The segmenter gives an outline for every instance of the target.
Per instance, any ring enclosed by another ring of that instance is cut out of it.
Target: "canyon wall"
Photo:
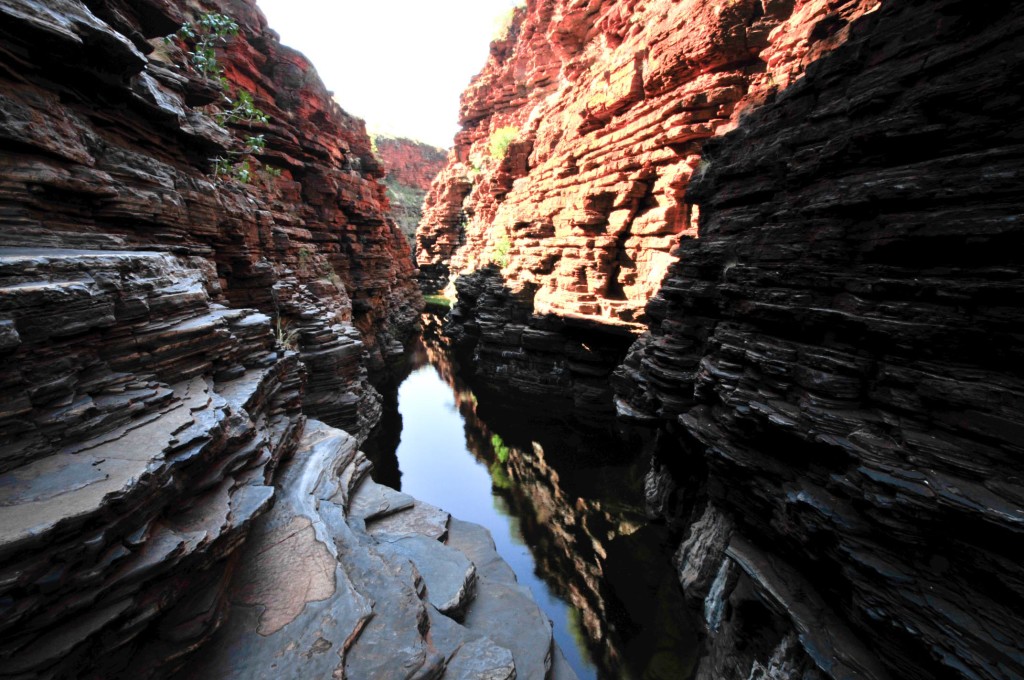
[[[432,187],[417,238],[421,277],[459,296],[445,329],[492,382],[598,405],[622,345],[649,326],[613,377],[619,416],[659,428],[658,461],[648,478],[648,501],[681,535],[676,560],[684,592],[704,618],[707,637],[696,677],[709,680],[768,678],[1015,678],[1024,675],[1024,582],[1015,556],[1024,517],[1019,460],[1024,439],[1020,346],[1022,278],[1020,99],[1017,93],[1024,14],[1011,1],[978,6],[958,0],[900,2],[592,2],[528,1],[463,97],[462,124],[448,166]]]
[[[690,527],[676,558],[686,595],[702,602],[711,638],[700,678],[747,677],[752,668],[796,678],[802,668],[834,678],[1014,678],[1024,676],[1024,573],[1016,556],[1024,528],[1024,377],[1021,373],[1024,288],[1021,99],[1015,84],[1023,67],[1024,14],[1014,2],[989,3],[982,14],[964,2],[895,2],[853,24],[848,42],[810,67],[803,79],[743,119],[737,130],[704,146],[704,168],[687,193],[700,207],[699,238],[687,241],[648,310],[653,326],[618,373],[622,414],[662,422],[680,447],[648,481],[670,498],[673,481],[701,475],[701,490],[663,507]]]
[[[388,213],[381,168],[372,153],[363,123],[340,110],[303,55],[281,45],[252,1],[233,0],[186,7],[167,2],[34,3],[8,0],[3,3],[0,139],[4,182],[0,191],[4,219],[0,246],[118,250],[156,249],[204,259],[217,301],[235,307],[252,307],[274,318],[275,331],[297,347],[311,372],[305,410],[353,432],[365,432],[378,415],[379,400],[365,380],[365,366],[382,367],[386,356],[400,351],[400,339],[413,324],[419,302],[409,251]],[[219,52],[232,97],[246,89],[270,121],[216,125],[210,102],[225,108],[219,90],[189,66],[183,43],[162,40],[203,11],[220,11],[238,21],[242,33]],[[252,183],[214,177],[212,159],[227,156],[238,138],[262,133],[267,145],[252,162]],[[281,170],[276,179],[263,169],[267,166]]]
[[[335,105],[305,57],[281,45],[252,1],[232,0],[206,3],[0,0],[0,357],[0,677],[163,677],[212,636],[228,614],[227,606],[302,609],[309,599],[325,600],[333,607],[357,607],[351,595],[318,580],[312,590],[287,590],[322,565],[325,544],[311,539],[324,517],[271,505],[285,487],[302,497],[310,479],[342,473],[344,466],[368,467],[354,449],[379,415],[379,397],[367,381],[367,367],[383,367],[413,327],[421,301],[408,245],[388,215],[382,173],[362,124]],[[204,12],[222,12],[240,23],[240,33],[218,52],[232,99],[246,89],[269,121],[218,125],[212,102],[226,108],[218,84],[190,67],[184,42],[163,39]],[[269,576],[266,562],[238,550],[251,532],[267,537],[280,518],[310,529],[299,542],[311,559]],[[214,158],[228,156],[241,137],[262,133],[267,145],[249,160],[252,183],[214,172]],[[365,618],[338,639],[323,640],[337,652],[317,659],[339,669]],[[363,606],[385,609],[396,590],[364,591]],[[427,628],[415,617],[397,620],[424,649]],[[250,652],[249,659],[267,666],[244,677],[272,677],[274,660]],[[262,591],[231,578],[257,569]],[[308,413],[350,430],[352,436],[323,424],[305,427]],[[351,512],[347,494],[322,505]],[[348,495],[358,491],[364,474],[349,473]],[[339,445],[326,454],[315,446],[324,438]],[[432,660],[443,665],[455,651],[449,649]]]
[[[378,134],[372,137],[375,151],[385,171],[383,182],[387,188],[391,214],[408,240],[412,249],[415,245],[415,233],[422,216],[422,203],[433,180],[444,167],[447,156],[445,150],[428,144],[409,139]]]
[[[492,43],[489,61],[462,96],[459,131],[448,165],[430,189],[417,239],[417,262],[426,285],[459,288],[452,329],[478,348],[480,373],[526,391],[595,392],[620,360],[632,336],[644,329],[646,302],[657,290],[681,241],[696,235],[696,210],[687,195],[687,184],[700,165],[703,142],[735,127],[741,114],[788,86],[813,60],[845,40],[850,21],[877,6],[875,0],[786,2],[686,0],[682,2],[590,0],[583,2],[538,0],[516,10],[507,35]],[[606,390],[599,399],[610,404]]]

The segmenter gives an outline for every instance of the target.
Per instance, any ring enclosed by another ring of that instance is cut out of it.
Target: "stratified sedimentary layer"
[[[786,2],[687,0],[590,0],[583,2],[533,1],[516,10],[507,35],[493,43],[487,64],[463,94],[458,135],[448,165],[430,189],[417,239],[417,262],[423,279],[433,285],[471,275],[491,265],[499,268],[501,284],[531,324],[548,333],[550,323],[537,319],[550,315],[588,330],[612,328],[636,332],[643,328],[646,302],[660,285],[680,243],[696,234],[696,214],[686,188],[700,165],[703,142],[735,127],[741,113],[774,96],[799,77],[806,65],[845,40],[849,21],[877,6],[876,0]],[[529,355],[532,351],[513,326],[499,332],[501,342],[481,338],[481,354]],[[545,374],[511,364],[488,371],[488,377],[538,383]],[[461,308],[462,319],[474,316],[499,324],[503,312],[476,305]],[[602,367],[604,377],[621,358],[621,353]],[[568,376],[572,370],[562,361],[555,372]],[[589,334],[586,346],[598,342]],[[536,366],[550,365],[543,357]]]
[[[299,413],[303,373],[297,354],[276,348],[270,318],[254,310],[233,309],[211,302],[210,289],[218,286],[200,258],[183,258],[152,252],[0,249],[0,313],[4,320],[0,464],[0,677],[102,677],[129,667],[141,678],[153,667],[174,666],[176,658],[205,642],[223,613],[222,593],[228,577],[227,558],[244,539],[253,518],[268,507],[275,490],[269,484],[276,464],[296,448],[303,420]]]
[[[282,337],[289,336],[309,362],[338,346],[355,344],[350,353],[368,352],[371,366],[380,366],[414,322],[419,299],[408,246],[388,214],[381,169],[373,154],[362,122],[339,109],[303,55],[281,45],[252,1],[203,3],[202,7],[156,0],[135,3],[63,1],[59,3],[4,0],[0,3],[0,164],[1,246],[23,247],[172,250],[207,258],[224,300],[234,306],[255,308],[272,317]],[[240,34],[217,52],[233,98],[245,90],[269,117],[269,122],[217,124],[215,113],[225,105],[213,79],[200,77],[179,42],[163,40],[185,21],[196,21],[202,12],[222,12],[240,23]],[[376,396],[358,371],[345,367],[332,379],[321,369],[311,387],[310,412],[356,432],[375,418]],[[213,173],[213,159],[226,156],[247,135],[263,135],[267,146],[249,161],[254,181],[248,184]],[[266,173],[266,166],[281,170],[280,178]],[[338,404],[335,395],[344,393],[348,404]]]
[[[573,671],[552,661],[561,658],[552,640],[550,622],[496,551],[487,529],[450,518],[449,513],[371,481],[369,464],[351,435],[310,420],[298,452],[279,477],[280,493],[274,508],[254,523],[251,536],[238,559],[234,580],[227,595],[232,613],[214,640],[179,673],[179,678],[244,679],[291,677],[316,678],[341,677],[380,680],[399,678],[446,678],[462,680],[527,678],[573,680]]]
[[[689,455],[664,462],[680,478],[706,468],[705,495],[685,500],[692,524],[676,558],[689,596],[703,599],[711,643],[699,678],[745,678],[774,664],[782,677],[801,677],[804,667],[826,677],[1007,679],[1024,676],[1024,579],[1017,554],[1024,530],[1024,385],[1021,331],[1024,326],[1024,227],[1021,223],[1024,138],[1017,82],[1023,67],[1024,15],[1013,2],[986,3],[983,11],[962,2],[896,2],[852,24],[849,42],[821,60],[775,101],[745,116],[738,130],[705,146],[705,168],[688,192],[701,211],[699,238],[683,243],[680,260],[649,307],[653,332],[635,347],[619,377],[622,415],[666,421]]]

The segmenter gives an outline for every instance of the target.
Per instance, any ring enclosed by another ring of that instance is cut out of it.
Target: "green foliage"
[[[220,80],[223,87],[223,69],[217,61],[216,45],[227,43],[230,38],[236,36],[239,31],[239,25],[228,16],[217,13],[203,13],[194,24],[187,22],[183,24],[175,36],[192,45],[192,50],[188,52],[193,66],[204,78]],[[168,36],[165,41],[170,42],[172,36]]]
[[[508,462],[510,454],[510,449],[503,441],[499,434],[492,434],[490,441],[491,445],[499,462],[503,464]]]
[[[215,118],[219,125],[223,126],[229,123],[245,122],[269,123],[269,117],[255,105],[252,94],[244,90],[240,90],[237,96],[233,100],[225,94],[225,101],[228,105],[227,109],[217,112]]]
[[[519,132],[519,128],[512,126],[507,126],[498,129],[492,132],[489,139],[489,147],[491,156],[498,161],[503,160],[507,154],[509,145]]]
[[[290,319],[282,319],[282,315],[278,315],[276,321],[276,329],[275,338],[278,345],[289,350],[293,350],[297,349],[300,329],[289,329],[290,323]]]
[[[453,302],[443,295],[423,295],[428,310],[435,310],[445,312],[451,309]]]
[[[224,108],[215,112],[213,116],[218,125],[268,123],[270,117],[256,106],[253,95],[245,90],[239,90],[233,97],[223,69],[217,60],[216,47],[225,44],[240,31],[239,25],[231,17],[217,13],[202,13],[194,23],[185,22],[175,34],[164,39],[169,43],[176,37],[191,47],[189,54],[192,67],[205,79],[216,81],[221,90]],[[263,152],[266,147],[265,135],[249,135],[243,141],[241,149],[227,151],[226,155],[212,159],[214,179],[231,179],[244,183],[251,183],[259,174],[269,179],[281,177],[281,170],[267,166],[258,171],[253,167],[257,164],[252,156]]]
[[[509,260],[508,253],[511,245],[508,237],[503,234],[495,240],[493,263],[502,268],[508,265]]]

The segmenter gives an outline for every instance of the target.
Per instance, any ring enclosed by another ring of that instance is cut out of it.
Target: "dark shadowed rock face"
[[[1024,15],[1014,2],[988,3],[982,13],[966,2],[895,2],[855,23],[848,43],[809,68],[803,80],[742,120],[738,130],[705,146],[704,169],[687,194],[701,209],[699,237],[682,243],[679,261],[648,308],[653,331],[636,345],[617,378],[621,413],[665,421],[689,454],[664,462],[681,478],[706,466],[706,501],[688,507],[694,521],[676,559],[689,596],[704,600],[710,647],[702,678],[801,677],[804,666],[830,678],[1015,678],[1024,675],[1024,576],[1017,556],[1024,532],[1024,356],[1020,333],[1024,327],[1023,124],[1017,83],[1023,68]]]

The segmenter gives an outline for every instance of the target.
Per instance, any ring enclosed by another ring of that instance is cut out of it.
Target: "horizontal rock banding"
[[[458,135],[448,164],[431,189],[417,238],[417,260],[422,279],[431,286],[471,274],[493,264],[500,270],[502,284],[522,309],[519,315],[554,316],[576,326],[638,333],[644,327],[646,303],[660,285],[680,243],[696,236],[696,213],[686,187],[700,167],[702,143],[735,127],[741,113],[772,97],[798,78],[808,64],[846,39],[848,22],[877,6],[873,0],[844,3],[812,2],[620,2],[595,0],[590,2],[531,2],[516,11],[508,36],[493,42],[488,63],[463,94]],[[482,338],[481,353],[530,354],[527,346],[508,341],[512,328],[498,344]],[[533,366],[488,371],[491,377],[509,376],[528,383],[542,378]],[[495,156],[495,143],[510,133],[505,151]],[[622,355],[605,364],[605,376]],[[482,308],[475,313],[499,317]]]
[[[1019,114],[1009,75],[1020,66],[1021,13],[1006,3],[979,22],[958,2],[893,3],[852,25],[850,42],[822,59],[782,96],[746,117],[737,131],[704,147],[708,165],[689,195],[701,205],[700,238],[683,244],[679,260],[650,306],[653,333],[635,346],[619,375],[620,405],[627,416],[668,420],[690,457],[669,462],[679,473],[707,466],[708,507],[691,504],[699,517],[678,556],[682,573],[717,629],[704,678],[741,677],[773,655],[793,661],[797,640],[816,671],[832,677],[1007,678],[1024,674],[1021,571],[1011,554],[1024,526],[1020,479],[1022,384],[1019,365],[1022,285]],[[725,609],[754,611],[759,592],[786,627],[773,639],[751,635],[742,615],[720,617]],[[883,667],[873,666],[857,648],[866,649]]]

